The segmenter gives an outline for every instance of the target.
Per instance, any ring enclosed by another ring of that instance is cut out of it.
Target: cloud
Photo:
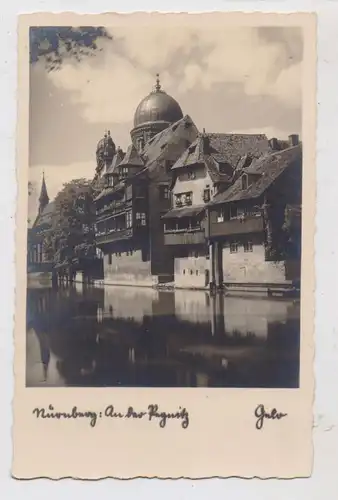
[[[89,122],[130,122],[138,102],[151,90],[156,72],[160,70],[162,82],[169,93],[173,91],[178,99],[193,89],[207,90],[211,92],[214,86],[220,83],[237,83],[242,85],[243,92],[249,96],[267,95],[272,96],[289,106],[299,106],[301,93],[301,63],[298,56],[302,39],[296,37],[293,27],[289,33],[288,28],[275,28],[266,33],[264,38],[256,28],[211,29],[181,28],[148,28],[144,26],[132,29],[120,28],[113,30],[114,40],[102,42],[102,51],[97,58],[91,58],[78,64],[65,63],[62,70],[48,74],[55,86],[71,92],[72,103],[82,105],[82,115]],[[271,38],[266,40],[267,35]]]
[[[114,39],[101,41],[101,52],[78,63],[67,60],[59,71],[47,73],[41,63],[32,67],[30,81],[30,155],[31,177],[40,185],[44,167],[50,196],[54,197],[64,181],[79,177],[92,177],[95,167],[95,151],[97,142],[102,136],[105,128],[109,128],[115,143],[125,149],[129,145],[134,112],[139,102],[153,88],[156,73],[160,72],[163,89],[177,99],[185,113],[190,115],[198,127],[214,132],[265,132],[270,136],[285,137],[290,133],[301,133],[301,103],[302,35],[299,28],[256,28],[240,27],[226,28],[159,26],[140,25],[129,28],[120,26],[110,30]]]

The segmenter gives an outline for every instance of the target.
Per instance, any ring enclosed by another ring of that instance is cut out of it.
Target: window
[[[233,206],[233,204],[230,209],[230,217],[231,219],[235,219],[243,217],[246,215],[246,209],[242,207]]]
[[[222,209],[217,213],[217,223],[221,223],[224,222],[224,213]]]
[[[126,226],[127,228],[131,228],[132,226],[132,212],[130,211],[129,210],[126,214]]]
[[[144,213],[136,213],[136,221],[138,226],[146,226],[146,214]]]
[[[187,192],[189,193],[185,193],[185,204],[187,205],[191,205],[192,203],[192,192]]]
[[[238,244],[237,242],[233,242],[231,243],[230,244],[230,253],[237,253],[238,251]]]
[[[108,265],[112,265],[112,255],[110,252],[108,255]]]
[[[204,189],[203,195],[203,199],[205,203],[208,203],[210,200],[210,188],[206,188],[208,189]]]
[[[189,171],[187,175],[188,175],[188,179],[193,180],[196,178],[196,173],[193,171]]]
[[[175,203],[176,207],[181,207],[182,205],[182,195],[180,194],[176,195],[175,196]]]
[[[161,200],[164,200],[169,199],[169,190],[168,186],[160,186],[160,196]]]
[[[138,146],[138,150],[141,151],[143,149],[144,145],[144,140],[143,138],[139,138],[137,142]]]
[[[248,188],[248,178],[247,174],[243,174],[241,179],[242,185],[242,190],[244,190]]]
[[[252,252],[253,250],[253,245],[251,241],[246,241],[248,242],[244,242],[243,247],[244,245],[244,252]]]
[[[124,178],[128,176],[128,167],[122,167],[121,171],[120,169],[120,174],[122,178]]]

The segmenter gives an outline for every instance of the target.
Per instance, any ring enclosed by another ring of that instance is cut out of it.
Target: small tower
[[[39,215],[42,214],[42,213],[44,209],[48,204],[49,203],[49,199],[45,182],[44,171],[43,174],[41,190],[39,198]]]

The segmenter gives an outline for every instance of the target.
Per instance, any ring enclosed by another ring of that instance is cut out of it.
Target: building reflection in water
[[[202,291],[163,291],[141,288],[114,287],[98,288],[77,286],[56,290],[44,288],[28,290],[27,303],[27,386],[37,386],[43,383],[56,386],[125,386],[168,387],[173,386],[194,387],[298,387],[300,318],[299,303],[280,299],[228,297],[220,294],[214,296]]]

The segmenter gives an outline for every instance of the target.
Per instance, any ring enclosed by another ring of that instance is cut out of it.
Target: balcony
[[[110,243],[118,241],[131,239],[133,236],[133,228],[122,228],[124,229],[114,230],[108,230],[105,232],[97,232],[96,235],[96,242],[98,245],[106,243]]]
[[[164,233],[164,241],[165,245],[192,245],[203,244],[205,241],[205,237],[204,230],[200,227],[193,228],[189,228],[181,229],[166,229]]]
[[[263,216],[247,216],[243,218],[232,219],[220,222],[214,221],[211,217],[210,226],[210,231],[209,238],[211,238],[236,235],[262,232],[264,229]]]
[[[97,216],[100,216],[109,212],[109,213],[114,214],[120,213],[124,211],[132,205],[132,201],[131,200],[125,201],[127,200],[121,200],[117,201],[114,201],[97,210],[96,213]]]

